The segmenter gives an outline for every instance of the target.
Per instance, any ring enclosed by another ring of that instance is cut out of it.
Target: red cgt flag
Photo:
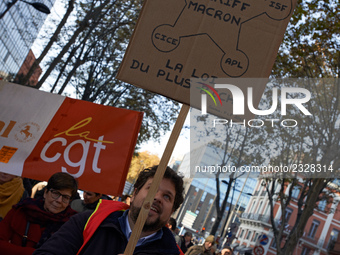
[[[0,167],[1,171],[39,180],[47,180],[54,172],[67,172],[79,180],[79,188],[112,195],[120,195],[123,190],[127,174],[141,124],[143,113],[129,110],[105,106],[39,91],[34,89],[2,82],[0,86],[0,101],[1,109],[8,109],[0,114]]]

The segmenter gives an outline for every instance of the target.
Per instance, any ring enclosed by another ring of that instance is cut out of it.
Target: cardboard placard
[[[60,172],[66,172],[78,179],[80,189],[112,195],[118,195],[122,193],[133,153],[142,119],[143,113],[129,110],[105,106],[44,92],[31,88],[5,82],[0,82],[0,105],[2,110],[0,114],[0,171],[37,180],[48,180],[53,173]]]
[[[245,0],[146,0],[117,76],[121,80],[173,99],[182,103],[190,105],[190,78],[268,78],[270,73],[286,28],[295,6],[296,0],[257,1]],[[265,88],[265,84],[259,84],[253,102],[257,105]]]

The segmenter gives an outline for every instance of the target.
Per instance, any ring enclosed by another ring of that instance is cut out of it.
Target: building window
[[[239,237],[242,238],[244,233],[244,229],[242,229],[242,230]]]
[[[250,240],[251,234],[253,232],[249,231],[248,232],[246,239],[246,240]]]
[[[308,236],[310,238],[314,238],[318,228],[320,224],[320,222],[315,220],[313,220],[312,224],[309,231]]]
[[[275,238],[272,239],[271,248],[276,249],[277,247],[276,241]]]
[[[295,186],[294,187],[292,193],[292,198],[297,199],[298,199],[299,194],[301,189],[301,186],[299,185]]]
[[[328,245],[328,250],[333,250],[334,248],[334,246],[338,238],[339,234],[340,231],[339,231],[335,229],[334,229],[331,231],[330,238]]]
[[[309,255],[310,249],[306,247],[303,247],[303,249],[301,255]]]
[[[269,213],[270,207],[270,202],[267,203],[265,209],[266,207],[264,214],[265,215],[270,215],[270,211]]]
[[[250,209],[248,213],[253,213],[254,212],[254,208],[255,206],[256,200],[254,200]]]
[[[253,236],[252,242],[256,242],[258,238],[258,233],[255,233],[254,238]]]
[[[261,200],[257,209],[257,213],[260,214],[261,209],[263,202],[263,200]]]
[[[286,208],[285,215],[285,219],[287,224],[288,223],[293,211],[294,210],[290,208]]]
[[[327,204],[327,202],[324,198],[324,200],[321,200],[318,205],[318,209],[323,212],[324,212]]]
[[[205,191],[202,196],[201,198],[201,202],[204,202],[206,195],[207,197],[207,192]]]

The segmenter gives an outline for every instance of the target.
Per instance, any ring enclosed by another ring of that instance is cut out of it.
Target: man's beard
[[[163,222],[160,220],[160,216],[158,214],[157,220],[156,218],[155,222],[148,222],[148,218],[145,223],[142,231],[147,232],[157,231],[167,224],[165,223],[167,222]],[[133,202],[130,206],[130,214],[131,218],[134,223],[135,224],[137,220],[141,207],[137,207],[133,205]]]

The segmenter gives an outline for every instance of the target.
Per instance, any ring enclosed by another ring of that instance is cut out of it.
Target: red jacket
[[[41,235],[44,230],[37,224],[30,224],[28,234],[27,243],[26,247],[21,247],[24,233],[26,228],[27,222],[26,217],[24,213],[21,208],[16,209],[12,208],[7,214],[5,218],[0,222],[0,250],[2,255],[30,255],[34,252],[35,248],[32,248],[39,242]],[[11,243],[8,242],[11,241]]]
[[[77,213],[68,206],[64,211],[57,214],[53,214],[44,210],[43,205],[43,200],[37,200],[28,198],[16,205],[9,211],[4,219],[0,223],[0,255],[30,255],[33,253],[37,246],[40,246],[67,221],[73,215]],[[27,238],[25,247],[22,247],[23,238],[26,233],[28,219],[30,222],[27,234]]]

